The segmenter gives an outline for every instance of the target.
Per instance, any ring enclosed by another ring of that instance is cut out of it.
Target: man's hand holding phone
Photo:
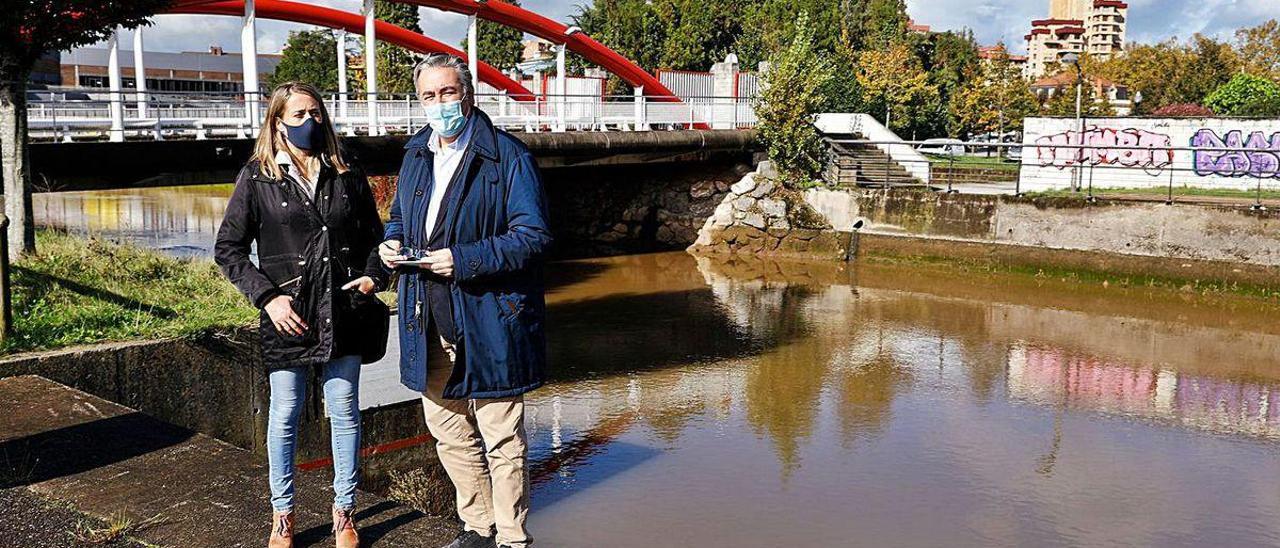
[[[379,257],[390,269],[402,265],[428,269],[439,276],[448,277],[453,276],[453,259],[451,251],[447,248],[433,251],[404,248],[399,240],[389,240],[382,243],[379,247]]]

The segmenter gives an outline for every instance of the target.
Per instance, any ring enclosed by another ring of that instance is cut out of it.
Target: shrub
[[[1211,117],[1215,116],[1214,111],[1201,105],[1192,103],[1176,103],[1163,106],[1151,112],[1151,116],[1158,117]]]
[[[1269,79],[1245,73],[1238,73],[1228,82],[1219,87],[1205,98],[1204,105],[1219,114],[1229,116],[1246,116],[1263,117],[1280,116],[1280,85]]]
[[[775,164],[784,183],[794,186],[804,185],[813,180],[826,164],[826,150],[812,119],[828,103],[824,93],[833,75],[832,63],[817,52],[807,13],[801,13],[796,24],[796,32],[790,45],[776,53],[770,60],[770,65],[763,78],[761,93],[757,103],[758,134],[770,158]]]

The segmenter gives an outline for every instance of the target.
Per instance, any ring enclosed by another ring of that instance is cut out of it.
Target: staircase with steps
[[[907,185],[924,185],[924,183],[912,175],[900,164],[874,145],[849,143],[842,137],[839,143],[827,138],[827,142],[831,154],[823,177],[828,183],[838,187],[883,187]]]

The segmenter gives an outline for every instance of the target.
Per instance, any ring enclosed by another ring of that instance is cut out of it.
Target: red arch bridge
[[[413,97],[378,92],[375,45],[380,39],[418,53],[445,52],[466,59],[472,68],[477,104],[502,127],[526,131],[697,129],[730,129],[752,127],[756,121],[752,105],[758,88],[756,73],[740,71],[733,55],[707,73],[664,71],[651,74],[579,30],[501,0],[395,0],[468,16],[467,48],[465,52],[424,35],[374,18],[374,0],[364,0],[360,14],[291,0],[178,0],[163,14],[192,14],[239,17],[242,22],[241,43],[244,92],[231,95],[186,95],[146,90],[146,78],[133,78],[134,88],[123,87],[118,32],[108,40],[108,89],[81,94],[37,93],[30,99],[28,119],[33,139],[65,141],[106,136],[112,141],[173,136],[204,138],[215,136],[249,137],[256,133],[264,105],[258,77],[256,22],[259,18],[316,25],[340,31],[334,58],[338,69],[339,89],[328,92],[329,109],[340,130],[349,135],[414,132],[426,123]],[[511,67],[494,67],[476,58],[477,22],[483,18],[551,42],[555,50],[554,72],[525,77]],[[345,33],[363,33],[367,80],[365,90],[347,89]],[[564,57],[570,50],[630,85],[633,93],[623,96],[607,95],[604,75],[568,76]],[[147,74],[141,27],[133,32],[133,74]]]

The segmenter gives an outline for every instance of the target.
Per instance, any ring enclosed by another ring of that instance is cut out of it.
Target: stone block
[[[749,173],[738,182],[729,187],[731,192],[737,195],[742,195],[753,191],[756,187],[755,173]]]
[[[777,186],[774,181],[767,179],[757,180],[756,187],[750,193],[751,196],[759,198],[768,195],[774,191]]]
[[[689,194],[692,199],[699,200],[710,197],[715,194],[717,190],[717,184],[713,181],[706,180],[695,183],[690,189]]]
[[[787,205],[783,200],[769,198],[759,200],[758,205],[761,212],[766,216],[772,218],[785,218],[787,211]]]

